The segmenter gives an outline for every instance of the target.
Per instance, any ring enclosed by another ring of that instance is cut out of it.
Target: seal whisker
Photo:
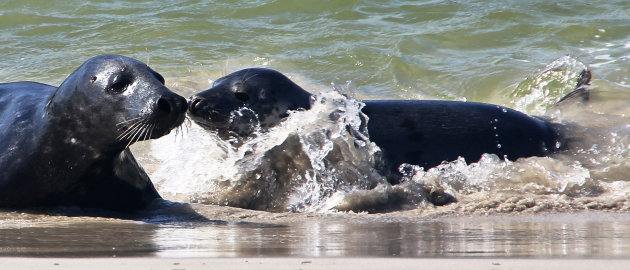
[[[257,73],[249,77],[247,77],[247,78],[242,81],[245,82],[246,82],[251,79],[259,75],[258,73]]]
[[[135,128],[129,133],[128,133],[124,136],[119,139],[119,141],[125,141],[130,140],[137,131],[139,129]]]
[[[192,124],[191,120],[189,119],[191,118],[186,118],[186,121],[185,121],[183,126],[186,128],[186,132],[189,133],[189,129]]]
[[[214,115],[215,119],[218,115],[218,117],[229,118],[233,116],[230,114],[223,113],[217,110],[212,109],[209,114],[204,118],[207,118],[208,121],[212,121]]]
[[[181,136],[182,140],[184,138],[183,136],[183,132],[182,132],[183,130],[181,126],[181,125],[175,128],[175,137],[178,138],[176,137]]]
[[[151,138],[151,136],[149,136],[151,131],[155,125],[156,124],[152,123],[151,124],[147,126],[147,130],[144,134],[144,138],[142,138],[143,141],[150,140]]]
[[[127,137],[134,132],[135,132],[136,127],[141,123],[137,122],[132,125],[126,130],[117,137],[116,139],[120,141],[127,139],[125,138]]]
[[[126,124],[132,123],[126,128],[129,129],[130,129],[137,125],[143,121],[145,120],[143,119],[138,118],[131,121],[128,123]],[[125,128],[124,126],[122,127],[117,128],[120,130],[120,129],[124,129]]]
[[[141,141],[142,141],[145,135],[145,134],[148,130],[147,126],[145,123],[141,128],[140,133],[139,131],[137,138],[136,136],[134,144],[135,143]]]
[[[178,125],[178,130],[180,130],[180,132],[182,140],[184,139],[184,129],[182,125],[180,125],[179,127]]]
[[[143,126],[143,130],[140,134],[136,140],[136,142],[143,141],[147,139],[147,137],[150,127],[152,124],[152,122],[149,122]]]
[[[120,140],[121,140],[133,133],[135,132],[138,127],[142,125],[143,121],[144,120],[138,120],[138,121],[129,126],[129,128],[122,133],[116,138]]]
[[[151,127],[149,134],[149,139],[152,138],[153,130],[155,129],[156,125],[157,124],[153,124]]]
[[[239,81],[244,83],[245,82],[247,81],[243,78],[247,77],[250,71],[250,69],[247,69],[244,74],[239,78],[241,79],[238,79]]]
[[[133,118],[126,120],[125,120],[115,125],[118,126],[134,121],[135,121],[142,118],[143,117],[135,117],[137,118]]]
[[[146,129],[145,134],[142,140],[144,141],[145,140],[150,139],[149,132],[149,131],[153,129],[153,126],[155,126],[155,124],[152,120],[149,125],[147,125]]]
[[[139,131],[138,135],[135,140],[134,143],[136,143],[143,140],[143,137],[147,135],[143,135],[148,131],[148,129],[146,125],[143,125],[140,132]]]
[[[147,119],[142,119],[133,124],[129,129],[122,134],[121,134],[120,138],[121,142],[123,140],[133,140],[133,139],[140,130],[141,130],[143,125],[149,120]]]
[[[146,118],[144,122],[143,120],[140,126],[139,125],[136,131],[130,138],[128,143],[126,147],[128,148],[129,146],[138,141],[141,136],[143,130],[145,129],[146,120]]]

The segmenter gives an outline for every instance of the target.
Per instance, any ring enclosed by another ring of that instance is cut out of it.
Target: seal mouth
[[[154,133],[162,133],[158,130],[158,122],[154,118],[149,116],[150,117],[140,117],[129,119],[117,124],[119,134],[116,139],[119,142],[123,142],[127,143],[127,147],[135,142],[150,139],[154,137]]]
[[[161,117],[152,114],[145,117],[139,117],[125,120],[118,124],[117,125],[118,135],[116,139],[117,142],[122,142],[127,143],[127,147],[136,142],[146,140],[159,138],[167,134],[172,130],[181,126],[185,119],[185,114],[181,114],[171,121],[166,121]]]
[[[223,128],[227,127],[229,121],[231,117],[228,115],[216,110],[210,110],[203,114],[201,114],[201,111],[191,112],[189,109],[188,115],[194,122],[207,129],[214,129]]]
[[[227,128],[227,123],[217,123],[205,121],[197,121],[193,120],[196,124],[207,130],[212,131],[219,131]]]
[[[192,120],[201,125],[206,126],[217,126],[219,127],[227,125],[234,113],[235,108],[225,105],[229,103],[222,100],[213,99],[209,99],[197,96],[191,96],[188,102],[188,114]]]
[[[186,117],[187,104],[185,99],[173,94],[160,97],[156,102],[153,109],[143,115],[134,118],[126,119],[116,125],[118,131],[117,142],[126,143],[128,147],[135,142],[158,138],[167,134],[172,130],[180,127],[183,123]]]
[[[260,128],[260,121],[259,121],[256,113],[246,108],[240,108],[237,110],[231,111],[229,115],[216,110],[209,110],[206,108],[201,115],[199,110],[195,113],[188,113],[190,119],[194,121],[199,126],[208,131],[216,134],[223,139],[242,138],[250,136]]]

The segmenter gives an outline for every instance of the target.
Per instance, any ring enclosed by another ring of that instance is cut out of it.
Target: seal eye
[[[127,74],[122,74],[113,79],[115,80],[114,81],[111,86],[110,89],[111,92],[117,94],[124,92],[127,88],[133,81],[133,79],[131,75]]]
[[[97,79],[97,78],[98,77],[94,76],[93,77],[92,76],[90,80],[93,84]]]
[[[235,95],[236,98],[242,102],[247,102],[250,98],[248,94],[243,92],[236,92]]]

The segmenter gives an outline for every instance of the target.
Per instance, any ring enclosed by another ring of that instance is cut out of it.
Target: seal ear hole
[[[239,101],[243,102],[247,102],[250,98],[248,94],[243,92],[237,92],[236,91],[235,96]]]
[[[261,89],[259,93],[259,97],[262,99],[265,99],[267,95],[267,94],[265,90],[266,89]]]

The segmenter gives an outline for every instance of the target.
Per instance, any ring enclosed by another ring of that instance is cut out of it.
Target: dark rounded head
[[[187,104],[186,99],[169,90],[164,84],[164,78],[145,64],[137,60],[128,57],[117,55],[101,55],[89,59],[66,79],[50,99],[47,107],[48,115],[63,123],[64,119],[79,132],[83,129],[93,131],[97,129],[102,136],[94,139],[99,140],[104,144],[128,145],[136,141],[155,138],[165,135],[184,121]]]
[[[301,109],[309,109],[311,104],[311,94],[307,92],[281,73],[275,70],[260,68],[249,68],[232,73],[215,81],[212,87],[191,97],[189,101],[189,108],[188,113],[192,120],[201,126],[209,130],[216,131],[221,137],[226,138],[231,136],[246,137],[255,131],[257,127],[265,129],[275,126],[288,116],[289,111]]]

